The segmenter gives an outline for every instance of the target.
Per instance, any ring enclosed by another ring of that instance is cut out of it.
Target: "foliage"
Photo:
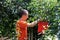
[[[39,18],[40,17],[45,18],[48,22],[49,20],[49,24],[50,26],[48,30],[46,30],[46,33],[45,38],[47,34],[48,35],[52,35],[50,36],[56,35],[58,31],[58,26],[60,25],[58,25],[60,22],[60,1],[58,0],[37,0],[39,1],[35,0],[0,0],[0,34],[4,36],[8,36],[11,37],[15,35],[15,25],[16,21],[20,18],[19,17],[17,14],[20,10],[21,9],[27,9],[29,12],[29,19],[26,21],[31,22]],[[30,28],[30,30],[31,30],[31,29]]]

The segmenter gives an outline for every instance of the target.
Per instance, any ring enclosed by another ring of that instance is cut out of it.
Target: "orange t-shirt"
[[[19,30],[18,40],[27,40],[27,22],[25,21],[18,20],[16,24],[16,30]]]

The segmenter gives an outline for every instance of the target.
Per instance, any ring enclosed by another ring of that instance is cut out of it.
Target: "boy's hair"
[[[22,16],[23,15],[27,15],[27,13],[28,11],[24,9],[20,11],[19,10],[18,14],[21,18]]]

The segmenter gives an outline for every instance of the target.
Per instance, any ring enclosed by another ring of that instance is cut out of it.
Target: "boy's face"
[[[26,20],[27,20],[28,16],[28,12],[27,11],[26,15],[23,15],[23,19]]]

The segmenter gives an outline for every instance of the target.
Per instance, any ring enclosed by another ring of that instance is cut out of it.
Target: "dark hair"
[[[18,14],[21,18],[22,16],[23,15],[27,15],[27,13],[28,11],[24,9],[23,9],[19,11]]]

